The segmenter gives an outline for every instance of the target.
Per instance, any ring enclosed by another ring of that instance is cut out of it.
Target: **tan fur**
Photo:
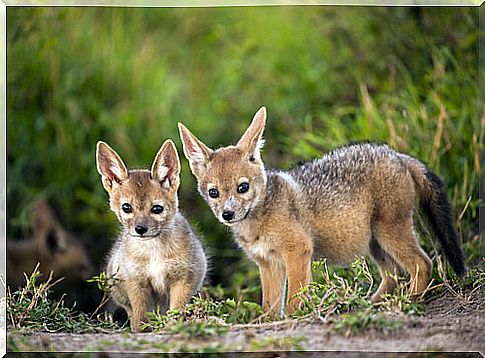
[[[389,147],[367,144],[345,147],[313,162],[305,164],[288,172],[265,169],[259,153],[263,143],[262,138],[267,112],[264,107],[256,113],[250,126],[236,146],[229,146],[213,150],[206,146],[180,123],[179,128],[185,154],[198,181],[198,189],[219,221],[231,227],[236,240],[260,269],[263,293],[263,308],[276,316],[280,315],[285,277],[288,283],[288,313],[292,313],[299,301],[291,299],[299,289],[311,282],[311,260],[325,258],[332,264],[346,263],[370,251],[378,263],[382,277],[382,283],[372,298],[374,302],[379,301],[382,295],[394,289],[396,283],[386,273],[398,273],[404,268],[411,274],[412,292],[419,293],[426,288],[431,274],[432,262],[419,246],[413,231],[413,211],[417,189],[421,196],[426,196],[425,166],[413,158],[394,152]],[[236,191],[241,180],[249,183],[249,189],[245,194]],[[224,220],[221,214],[229,209],[235,213],[230,221]],[[207,195],[210,188],[217,188],[219,195],[216,199]]]
[[[59,224],[48,204],[43,199],[39,199],[34,203],[34,214],[33,239],[18,240],[7,239],[7,284],[13,290],[25,284],[25,275],[29,276],[33,271],[36,265],[40,263],[39,270],[42,274],[40,281],[47,279],[52,270],[54,280],[64,277],[64,281],[79,281],[89,278],[94,271],[93,266],[80,239],[69,233]]]
[[[107,266],[107,274],[120,280],[112,289],[112,299],[128,312],[132,330],[139,331],[141,323],[145,320],[147,311],[155,309],[158,305],[162,310],[166,310],[168,306],[172,309],[182,309],[202,286],[207,266],[206,259],[201,245],[185,219],[178,211],[177,191],[179,186],[179,159],[173,142],[167,140],[159,151],[150,170],[127,170],[121,158],[105,142],[99,142],[97,148],[97,168],[102,177],[102,182],[110,197],[110,207],[117,217],[122,226],[122,231],[110,255]],[[122,208],[123,204],[130,204],[132,213],[125,213]],[[155,205],[164,207],[161,213],[152,212]],[[146,232],[137,232],[137,226],[146,228]]]

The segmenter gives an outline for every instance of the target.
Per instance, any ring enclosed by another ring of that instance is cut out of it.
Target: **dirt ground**
[[[180,334],[132,333],[95,334],[39,333],[21,334],[17,332],[9,332],[8,350],[63,351],[77,351],[132,352],[219,352],[292,351],[300,350],[309,351],[354,351],[338,356],[370,356],[367,352],[424,352],[485,352],[485,330],[484,326],[485,310],[485,296],[482,291],[477,298],[475,293],[473,298],[465,294],[457,295],[448,292],[427,303],[426,315],[391,318],[402,321],[401,326],[395,330],[387,333],[371,330],[367,330],[355,335],[347,335],[335,332],[330,324],[319,322],[305,322],[289,321],[258,325],[242,326],[234,326],[226,333],[198,338]]]

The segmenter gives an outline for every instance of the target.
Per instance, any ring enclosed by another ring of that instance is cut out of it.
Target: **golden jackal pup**
[[[145,319],[147,311],[156,308],[157,304],[163,309],[167,309],[167,302],[171,309],[181,309],[200,288],[204,279],[207,263],[202,247],[186,220],[178,210],[177,192],[179,185],[179,175],[180,165],[178,155],[172,141],[166,140],[157,154],[150,170],[141,169],[128,171],[118,154],[104,142],[97,142],[97,168],[102,177],[102,184],[109,194],[111,208],[122,225],[122,231],[110,254],[107,266],[107,274],[119,279],[112,291],[112,299],[127,311],[130,318],[131,329],[139,332],[141,322]]]
[[[266,110],[263,106],[256,114],[250,126],[236,145],[213,150],[206,146],[180,123],[179,128],[185,155],[198,182],[198,190],[208,203],[217,219],[231,228],[237,241],[259,267],[263,293],[263,309],[279,316],[283,304],[285,277],[288,281],[288,297],[292,298],[299,288],[308,284],[311,279],[311,259],[328,258],[329,263],[345,263],[369,251],[379,265],[383,281],[371,300],[378,301],[383,293],[391,292],[395,287],[395,282],[385,274],[403,267],[411,274],[411,286],[414,293],[421,293],[429,282],[432,266],[431,261],[419,246],[413,232],[413,211],[416,194],[420,199],[422,206],[455,272],[462,275],[465,271],[464,260],[460,243],[452,225],[452,216],[441,180],[416,159],[396,152],[384,145],[360,144],[340,148],[315,161],[300,165],[289,171],[266,170],[259,154],[263,143],[262,136],[266,119]],[[292,300],[287,308],[290,314],[298,302]]]

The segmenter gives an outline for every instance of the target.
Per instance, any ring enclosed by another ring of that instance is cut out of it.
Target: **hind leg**
[[[410,291],[414,294],[420,294],[425,290],[429,282],[431,276],[432,264],[431,260],[421,248],[418,243],[413,231],[413,225],[412,216],[410,215],[402,220],[391,222],[384,222],[382,221],[375,223],[374,227],[376,239],[381,248],[390,255],[395,262],[404,267],[409,272],[411,279]]]
[[[382,280],[376,292],[372,295],[371,302],[376,303],[381,301],[384,294],[392,293],[397,285],[397,278],[401,274],[402,270],[392,257],[380,246],[376,239],[372,238],[369,244],[369,249],[371,254],[378,266]]]

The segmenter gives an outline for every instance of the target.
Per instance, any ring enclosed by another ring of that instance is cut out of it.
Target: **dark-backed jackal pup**
[[[109,194],[110,206],[122,226],[122,230],[111,252],[106,269],[108,275],[119,279],[112,290],[112,299],[125,309],[129,317],[132,330],[139,331],[141,323],[146,317],[146,312],[160,306],[162,310],[166,310],[168,304],[171,309],[181,309],[200,288],[205,276],[207,263],[202,247],[186,220],[178,210],[178,196],[180,161],[173,141],[166,140],[157,154],[150,170],[140,169],[128,171],[120,156],[104,142],[97,142],[97,168],[102,177],[103,186]]]
[[[39,270],[42,274],[39,280],[45,280],[49,277],[51,270],[54,281],[64,276],[64,283],[68,284],[85,280],[94,272],[94,268],[88,256],[85,248],[81,240],[65,230],[59,223],[52,210],[44,199],[37,199],[34,204],[33,213],[34,222],[33,229],[33,239],[21,240],[7,239],[7,284],[13,290],[25,284],[25,275],[29,276],[33,271],[36,265],[40,263]]]
[[[395,281],[385,274],[404,268],[410,273],[412,293],[422,293],[429,283],[433,263],[419,246],[413,231],[413,209],[417,195],[432,227],[443,247],[446,256],[457,274],[465,274],[464,259],[460,243],[452,224],[452,215],[441,180],[419,161],[407,155],[395,152],[386,145],[363,144],[350,145],[336,150],[317,160],[300,165],[289,171],[266,170],[260,156],[267,111],[263,106],[255,115],[251,124],[237,144],[212,150],[195,137],[187,128],[178,124],[185,155],[198,182],[198,190],[208,203],[217,219],[231,228],[238,243],[259,266],[263,295],[263,308],[275,316],[280,316],[284,298],[285,278],[288,283],[288,313],[292,313],[299,302],[292,298],[299,289],[311,282],[311,259],[327,258],[329,263],[342,264],[370,251],[380,269],[382,281],[372,299],[375,303],[381,299],[382,294],[390,292],[395,288]]]

